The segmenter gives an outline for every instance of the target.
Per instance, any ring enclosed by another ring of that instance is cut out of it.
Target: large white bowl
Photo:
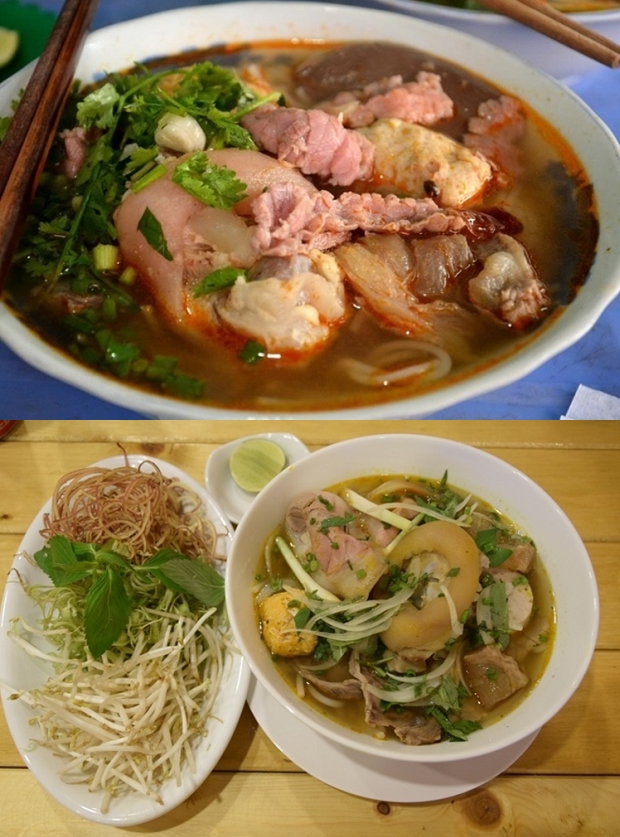
[[[325,447],[286,469],[265,488],[245,514],[235,534],[227,565],[226,594],[231,623],[238,644],[256,679],[278,703],[300,721],[335,744],[368,755],[415,762],[459,761],[502,751],[536,732],[562,708],[581,682],[593,654],[598,628],[599,613],[597,585],[589,556],[574,526],[551,497],[519,470],[485,452],[457,442],[426,436],[396,434],[357,438]],[[265,541],[283,519],[290,500],[305,490],[320,490],[350,478],[368,474],[411,474],[439,480],[447,468],[449,483],[488,501],[534,539],[550,580],[555,598],[557,629],[550,659],[539,681],[521,704],[501,720],[472,734],[467,742],[442,742],[426,746],[409,746],[395,740],[381,741],[332,722],[302,701],[279,675],[260,636],[251,590]]]
[[[460,31],[488,41],[515,54],[535,67],[557,78],[565,81],[600,69],[603,65],[592,59],[505,16],[489,12],[458,8],[422,0],[380,0],[385,5],[397,9],[423,20],[455,28]],[[620,44],[620,7],[615,10],[577,13],[569,15],[577,23]]]
[[[144,414],[165,418],[212,419],[267,418],[341,418],[358,419],[418,417],[480,395],[520,379],[583,337],[620,290],[620,147],[609,130],[593,112],[564,86],[504,51],[461,32],[392,12],[317,3],[251,3],[230,3],[170,11],[98,30],[89,36],[77,72],[84,82],[100,76],[104,72],[127,67],[137,60],[217,43],[249,40],[307,38],[331,40],[384,39],[408,44],[462,65],[529,103],[561,132],[581,160],[588,179],[593,183],[600,217],[600,235],[596,258],[584,287],[563,313],[517,351],[513,350],[494,365],[484,367],[464,379],[414,397],[374,406],[307,412],[266,412],[214,408],[147,393],[92,371],[49,346],[19,320],[9,308],[0,302],[0,336],[18,355],[39,370],[108,401]],[[25,69],[0,86],[0,113],[7,113],[32,70]]]

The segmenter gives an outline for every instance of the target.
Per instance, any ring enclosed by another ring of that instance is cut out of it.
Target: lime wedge
[[[19,34],[17,31],[0,27],[0,68],[8,64],[16,54],[19,44]]]
[[[233,452],[229,460],[229,464],[231,475],[235,483],[242,489],[251,493],[257,493],[285,467],[286,457],[282,448],[275,443],[267,439],[256,438],[244,441]]]

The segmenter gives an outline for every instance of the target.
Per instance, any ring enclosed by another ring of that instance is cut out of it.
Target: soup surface
[[[7,299],[17,314],[55,346],[104,373],[168,395],[227,408],[260,410],[333,409],[400,399],[469,376],[518,350],[570,303],[591,266],[598,232],[593,193],[572,151],[542,117],[500,89],[447,62],[404,46],[384,43],[318,44],[256,43],[177,56],[112,78],[71,98],[33,205],[8,285]]]
[[[508,713],[531,689],[541,675],[550,652],[555,622],[552,591],[535,545],[529,537],[482,500],[449,485],[445,476],[440,482],[400,475],[365,477],[318,492],[308,491],[292,499],[281,527],[269,538],[258,566],[255,590],[258,626],[282,677],[315,709],[349,728],[381,738],[392,735],[409,745],[431,744],[444,739],[461,740]]]

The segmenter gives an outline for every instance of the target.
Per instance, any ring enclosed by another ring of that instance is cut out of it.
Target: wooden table
[[[482,447],[519,468],[542,486],[570,516],[587,546],[597,574],[601,596],[601,625],[594,661],[581,686],[565,708],[540,733],[533,744],[506,773],[478,789],[451,800],[421,804],[393,804],[351,796],[310,777],[285,758],[258,727],[247,706],[235,735],[214,772],[192,798],[173,812],[149,824],[116,832],[205,837],[278,837],[328,835],[378,835],[386,826],[390,835],[437,837],[512,835],[539,837],[620,834],[620,607],[618,572],[620,565],[620,426],[613,422],[334,422],[330,421],[264,422],[250,428],[246,422],[118,421],[24,421],[0,446],[0,563],[2,583],[25,530],[64,473],[117,453],[116,441],[129,452],[141,452],[167,459],[202,481],[207,456],[219,444],[252,432],[280,429],[295,433],[312,449],[346,438],[378,432],[411,432],[448,437]],[[26,769],[0,717],[0,833],[3,837],[112,834],[112,828],[84,821],[52,800]]]

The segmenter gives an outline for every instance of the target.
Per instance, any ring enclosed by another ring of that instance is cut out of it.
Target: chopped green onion
[[[302,585],[305,590],[318,596],[322,599],[335,602],[341,601],[335,595],[321,586],[306,572],[290,547],[281,536],[277,536],[275,541],[282,555],[297,579]]]
[[[93,262],[96,270],[102,271],[115,269],[118,262],[119,252],[119,248],[115,245],[99,243],[93,248],[92,253]]]

